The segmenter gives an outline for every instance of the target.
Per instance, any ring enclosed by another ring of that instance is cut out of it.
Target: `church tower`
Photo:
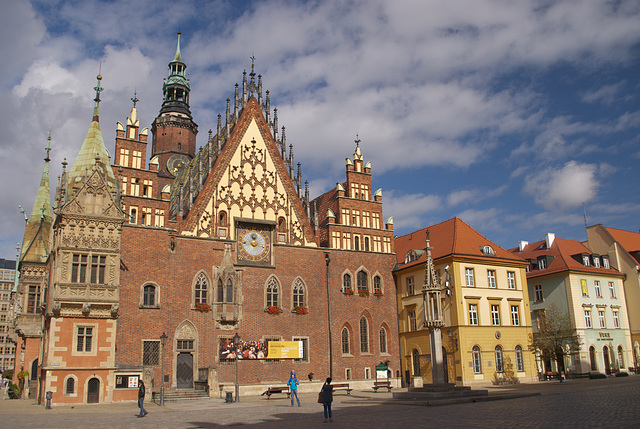
[[[180,49],[180,32],[178,32],[178,42],[175,57],[168,65],[169,75],[163,85],[163,103],[159,113],[152,125],[153,138],[152,145],[152,160],[157,161],[159,165],[159,176],[168,179],[163,185],[167,184],[194,158],[196,151],[196,137],[198,130],[198,126],[193,120],[189,107],[190,86],[186,74],[186,64],[182,61]]]

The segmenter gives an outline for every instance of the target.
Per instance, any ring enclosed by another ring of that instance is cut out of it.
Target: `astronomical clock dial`
[[[245,226],[238,226],[237,232],[238,262],[241,263],[270,264],[271,260],[271,232],[267,229],[251,225]]]
[[[174,154],[167,160],[167,169],[170,174],[177,176],[180,171],[189,163],[189,159],[187,156],[180,154]]]

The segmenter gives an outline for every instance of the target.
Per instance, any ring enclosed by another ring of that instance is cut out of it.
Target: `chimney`
[[[528,244],[529,244],[528,241],[519,241],[519,252],[521,253]]]
[[[546,241],[546,245],[547,249],[549,249],[553,243],[555,238],[555,234],[553,233],[547,233],[545,236]]]

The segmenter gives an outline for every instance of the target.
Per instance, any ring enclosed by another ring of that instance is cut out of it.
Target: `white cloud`
[[[395,226],[401,225],[401,230],[424,228],[426,216],[431,212],[437,211],[441,207],[442,201],[440,197],[436,195],[427,195],[420,193],[396,196],[393,192],[388,192],[383,199],[384,203],[385,221],[389,216],[393,216]]]
[[[526,175],[524,191],[528,194],[533,196],[536,202],[552,212],[562,211],[590,201],[595,198],[599,185],[596,175],[599,166],[592,164],[584,164],[574,161],[570,161],[560,168],[551,167]]]

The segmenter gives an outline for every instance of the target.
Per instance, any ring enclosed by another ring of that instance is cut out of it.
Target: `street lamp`
[[[161,392],[160,405],[162,406],[166,405],[164,403],[164,348],[168,337],[164,331],[163,333],[160,337],[162,348],[162,364],[161,385]]]
[[[240,339],[240,335],[236,332],[233,338],[234,340],[235,353],[236,367],[236,375],[235,388],[235,392],[236,402],[239,402],[239,394],[238,373],[238,354],[239,352],[238,347]]]

